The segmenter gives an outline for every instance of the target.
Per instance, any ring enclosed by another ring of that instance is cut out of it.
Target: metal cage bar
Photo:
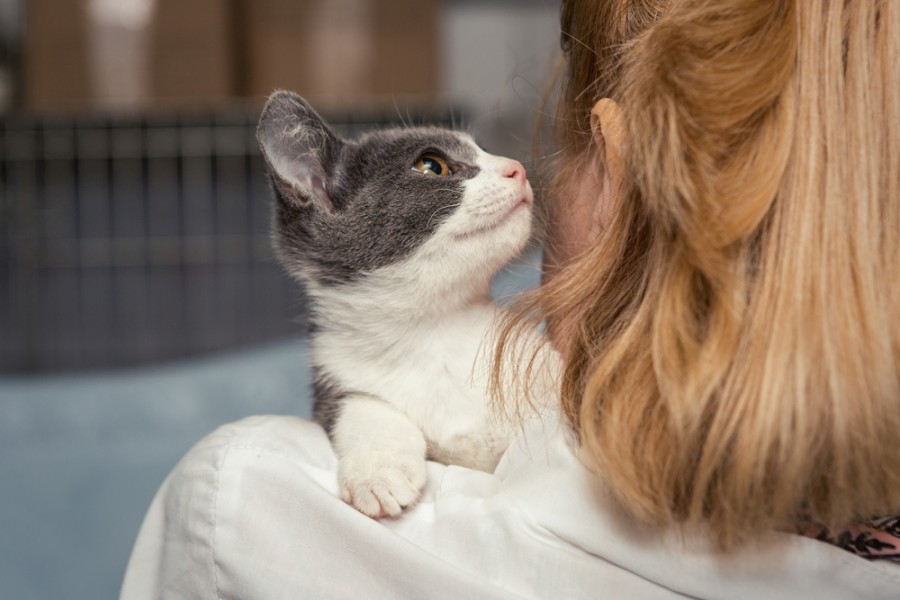
[[[269,248],[269,191],[255,136],[258,113],[248,111],[187,117],[163,117],[48,119],[9,118],[0,122],[0,372],[24,372],[117,367],[164,360],[249,345],[302,332],[303,294],[281,271]],[[346,135],[392,123],[392,118],[342,119],[336,128]],[[442,116],[421,119],[446,126],[454,119]]]

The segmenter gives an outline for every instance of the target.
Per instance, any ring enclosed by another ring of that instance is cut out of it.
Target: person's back
[[[900,303],[900,95],[900,6],[891,1],[828,1],[680,0],[657,2],[587,0],[563,2],[563,44],[568,56],[567,80],[560,113],[563,148],[550,213],[556,236],[547,247],[551,280],[523,312],[550,319],[569,354],[563,390],[563,409],[598,471],[631,514],[648,523],[700,525],[725,547],[763,530],[823,524],[832,527],[900,512]],[[574,207],[595,205],[597,235],[571,224]],[[595,194],[569,182],[588,180],[593,169]]]

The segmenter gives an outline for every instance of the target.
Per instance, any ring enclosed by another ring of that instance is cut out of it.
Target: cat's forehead
[[[444,129],[423,127],[417,128],[397,128],[371,132],[359,139],[358,143],[361,148],[366,150],[383,151],[388,150],[396,152],[415,152],[429,149],[442,151],[455,159],[468,162],[473,162],[477,159],[478,147],[468,134]]]

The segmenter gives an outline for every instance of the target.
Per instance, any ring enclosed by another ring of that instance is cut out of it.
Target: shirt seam
[[[215,472],[215,479],[213,491],[214,495],[212,505],[211,523],[212,523],[211,555],[211,559],[213,574],[214,592],[216,600],[222,600],[219,578],[219,573],[217,557],[218,505],[220,486],[220,479],[223,465],[228,454],[232,448],[239,447],[229,443],[225,445],[219,454],[216,465]]]

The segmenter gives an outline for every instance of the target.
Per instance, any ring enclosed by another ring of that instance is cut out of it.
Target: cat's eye
[[[445,160],[436,154],[432,153],[423,153],[417,160],[412,170],[419,172],[426,175],[434,175],[444,177],[451,175],[451,170]]]

